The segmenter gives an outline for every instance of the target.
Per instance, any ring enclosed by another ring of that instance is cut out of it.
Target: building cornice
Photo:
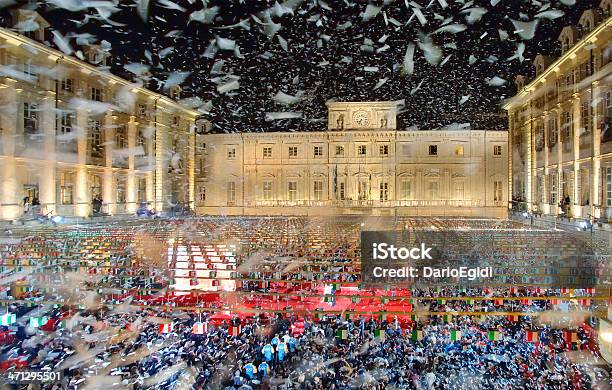
[[[524,98],[528,96],[531,92],[535,91],[540,83],[544,83],[549,76],[554,72],[558,71],[559,69],[566,61],[574,59],[577,55],[578,51],[598,40],[597,36],[605,31],[608,27],[612,26],[612,17],[610,17],[598,25],[595,29],[582,39],[554,62],[540,75],[532,81],[514,96],[501,106],[505,110],[509,110],[522,103]]]

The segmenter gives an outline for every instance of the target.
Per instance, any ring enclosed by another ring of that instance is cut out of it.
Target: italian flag
[[[561,300],[559,299],[551,299],[550,302],[552,305],[559,305],[561,302]]]
[[[494,300],[495,307],[496,306],[503,306],[504,302],[504,300],[502,299],[498,299]]]
[[[410,315],[411,321],[418,321],[418,315],[414,314],[412,314]]]
[[[195,323],[192,328],[192,333],[195,334],[204,334],[207,330],[208,324],[207,324],[199,322],[197,323]]]
[[[437,300],[438,304],[445,304],[445,300],[443,299],[439,299]]]
[[[173,327],[173,323],[166,323],[162,324],[159,324],[159,333],[161,333],[166,334],[171,332]]]
[[[412,340],[417,341],[419,341],[423,339],[423,332],[424,331],[415,329],[412,333]]]
[[[468,305],[470,305],[474,304],[474,300],[472,299],[467,299],[466,301]]]
[[[502,339],[502,335],[500,331],[494,330],[490,330],[488,333],[488,339],[491,341],[498,341]]]
[[[585,306],[590,306],[590,304],[591,300],[589,299],[580,299],[579,301],[580,305]]]
[[[443,319],[444,323],[448,323],[452,321],[452,315],[450,314],[445,314],[443,317]]]
[[[539,341],[539,333],[535,331],[527,330],[526,333],[526,341],[535,343]]]
[[[375,337],[381,339],[379,340],[384,340],[385,338],[385,331],[381,329],[376,329],[374,333]]]
[[[461,340],[462,334],[460,330],[458,330],[453,329],[450,333],[450,337],[452,341],[456,341]]]
[[[521,299],[521,302],[526,305],[530,305],[532,304],[532,300],[530,299]]]
[[[0,325],[2,325],[6,326],[11,325],[16,322],[16,314],[12,313],[7,313],[1,316],[0,317]]]
[[[389,302],[389,298],[385,297],[381,297],[381,303],[383,304],[387,304]]]
[[[351,299],[352,303],[359,303],[361,299],[361,298],[353,296]]]
[[[345,319],[350,320],[354,319],[354,313],[345,313]]]
[[[348,337],[348,330],[343,329],[341,330],[337,330],[336,335],[337,338],[343,340],[347,339]]]
[[[507,319],[512,322],[517,322],[519,316],[515,314],[512,314],[507,316]]]
[[[571,289],[567,288],[561,288],[560,291],[562,294],[567,294],[571,293]]]
[[[30,327],[36,328],[42,326],[47,323],[48,319],[48,317],[44,316],[42,317],[31,317],[30,320]]]
[[[228,334],[231,336],[238,336],[241,330],[241,327],[239,326],[232,326],[228,328]]]
[[[578,336],[576,332],[575,331],[565,330],[563,332],[563,336],[564,340],[568,343],[573,343],[578,342]]]

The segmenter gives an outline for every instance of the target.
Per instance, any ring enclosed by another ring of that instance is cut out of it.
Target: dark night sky
[[[275,1],[224,0],[207,2],[207,9],[218,7],[216,17],[208,24],[188,19],[204,8],[201,0],[150,1],[146,23],[139,15],[135,2],[123,1],[109,18],[114,25],[100,18],[97,9],[69,11],[68,0],[54,0],[36,4],[39,12],[48,19],[54,28],[66,36],[88,33],[112,43],[113,72],[132,80],[135,76],[124,69],[125,64],[142,62],[151,66],[151,72],[160,81],[151,83],[152,88],[160,88],[169,73],[185,71],[190,72],[183,84],[183,96],[197,97],[217,131],[321,130],[325,128],[326,101],[405,100],[405,107],[399,118],[401,128],[416,126],[422,130],[469,122],[472,128],[506,129],[506,120],[499,106],[501,101],[515,93],[513,80],[518,73],[532,75],[531,62],[537,53],[558,55],[557,35],[566,24],[576,24],[583,10],[591,8],[600,2],[577,0],[576,5],[568,6],[569,0],[547,2],[512,0],[491,1],[415,0],[365,1],[361,0],[293,1],[297,6],[284,12],[274,12]],[[549,10],[562,10],[565,16],[552,20],[540,18],[534,39],[524,40],[517,34],[511,20],[533,21],[543,5],[550,4]],[[438,64],[428,64],[418,43],[428,34],[433,44],[443,51]],[[240,59],[234,50],[218,50],[214,55],[204,55],[215,36],[233,40],[240,49]],[[416,43],[413,75],[405,74],[402,64],[409,42]],[[266,112],[303,112],[303,119],[265,120]],[[226,93],[217,92],[217,84],[231,81],[230,77],[239,77],[240,88]],[[280,91],[293,96],[300,93],[298,102],[290,105],[278,103],[271,98]],[[462,24],[467,29],[458,33],[431,33],[444,25]],[[368,4],[382,6],[379,13],[367,22],[361,16]],[[525,44],[524,61],[510,60],[520,42]],[[488,85],[487,80],[496,76],[507,81],[503,86]],[[427,23],[423,26],[413,12],[417,3]],[[486,11],[478,21],[469,24],[465,16]],[[222,74],[211,74],[212,65],[223,60]],[[281,27],[272,38],[264,29],[266,25]],[[364,39],[372,39],[374,52],[364,51]],[[228,28],[242,20],[247,21],[249,30],[240,27]],[[501,41],[499,29],[508,32],[510,38]],[[287,41],[287,51],[281,46],[280,39]],[[11,27],[7,17],[2,22],[5,27]],[[28,6],[26,1],[11,7]],[[471,55],[475,58],[474,64],[468,63]]]

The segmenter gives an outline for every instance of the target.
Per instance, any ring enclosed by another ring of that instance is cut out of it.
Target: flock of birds
[[[574,23],[584,9],[597,6],[597,1],[556,0],[552,1],[524,0],[297,0],[135,0],[122,2],[115,0],[61,0],[33,1],[0,0],[1,12],[18,8],[36,10],[50,22],[52,31],[50,44],[67,54],[83,57],[81,46],[95,43],[112,55],[111,71],[156,90],[167,91],[179,85],[182,90],[182,103],[200,110],[213,124],[213,130],[218,132],[323,130],[326,125],[326,101],[354,101],[391,100],[400,102],[399,128],[423,129],[454,128],[506,129],[507,121],[499,103],[513,95],[515,75],[532,73],[531,61],[537,53],[556,54],[557,36],[563,26]],[[24,32],[40,28],[33,17],[11,25],[7,16],[2,21],[5,27]]]

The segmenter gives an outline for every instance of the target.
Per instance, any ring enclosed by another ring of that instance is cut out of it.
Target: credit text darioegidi
[[[478,267],[474,268],[464,267],[458,267],[454,268],[448,267],[443,268],[425,267],[420,268],[418,267],[406,267],[394,268],[374,267],[372,271],[373,278],[415,278],[419,277],[426,278],[466,278],[469,280],[474,280],[480,278],[489,278],[493,276],[493,271],[492,267]]]

